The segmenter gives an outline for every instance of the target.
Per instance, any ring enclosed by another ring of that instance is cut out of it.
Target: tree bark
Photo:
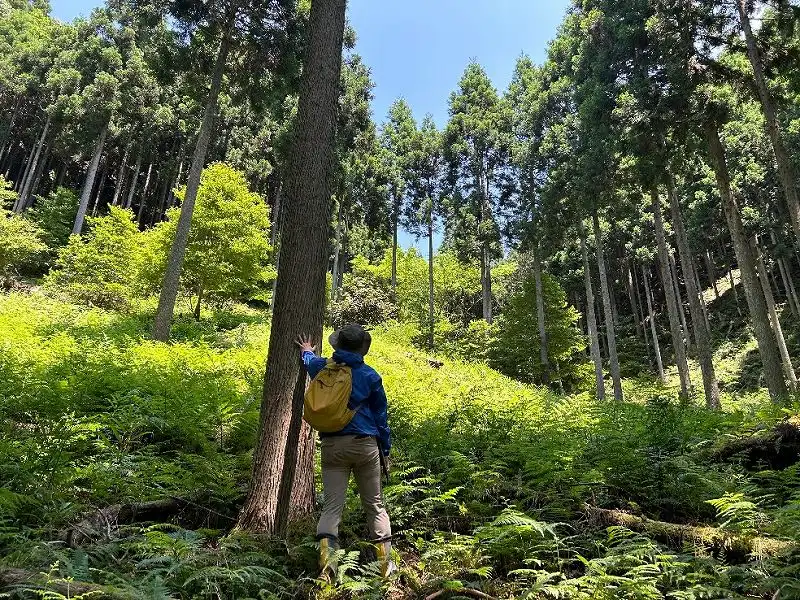
[[[774,152],[778,168],[778,173],[785,196],[792,226],[795,236],[800,244],[800,201],[797,190],[794,169],[791,159],[781,138],[777,114],[773,98],[769,90],[763,68],[762,60],[752,30],[747,5],[747,0],[737,0],[736,4],[739,14],[740,24],[746,41],[748,57],[752,67],[755,81],[765,120],[766,127]]]
[[[164,277],[154,324],[152,337],[156,340],[165,342],[169,340],[170,330],[179,288],[180,278],[190,230],[192,217],[205,161],[211,139],[221,86],[230,47],[230,31],[225,31],[216,58],[203,118],[200,128],[178,221],[174,240],[170,252]]]
[[[33,184],[36,178],[37,171],[39,170],[39,164],[42,158],[41,156],[50,127],[51,123],[51,116],[48,114],[44,127],[37,143],[32,161],[32,165],[29,171],[28,176],[23,183],[22,190],[18,198],[16,212],[22,212],[29,202],[29,198],[32,193]]]
[[[82,230],[86,214],[93,189],[109,126],[108,122],[103,129],[98,139],[93,156],[90,163],[83,189],[77,214],[75,219],[72,233],[79,235]]]
[[[129,142],[125,148],[116,178],[114,195],[112,201],[112,206],[117,206],[119,201],[121,192],[123,185],[129,153],[131,145]]]
[[[670,264],[669,252],[666,241],[660,200],[657,185],[653,184],[651,188],[651,207],[654,218],[654,228],[658,251],[658,262],[661,274],[668,315],[673,346],[680,382],[680,397],[685,400],[689,398],[691,390],[686,352],[678,310]]]
[[[690,313],[697,350],[698,360],[701,368],[706,404],[708,408],[715,410],[721,407],[717,380],[713,363],[713,356],[709,331],[707,327],[702,305],[700,301],[701,290],[696,286],[698,281],[678,198],[672,172],[667,170],[667,188],[671,211],[673,230],[674,230],[686,286]]]
[[[45,146],[44,151],[44,155],[37,165],[33,175],[32,183],[25,202],[21,209],[23,211],[29,208],[33,205],[35,196],[41,180],[44,170],[45,170],[50,159],[50,147]]]
[[[286,441],[297,440],[301,428],[299,392],[305,380],[294,339],[298,333],[308,333],[319,343],[322,333],[326,269],[329,239],[329,209],[336,117],[339,92],[346,0],[313,0],[311,7],[309,39],[300,88],[297,127],[287,165],[285,219],[281,233],[281,265],[277,276],[258,442],[253,457],[253,470],[249,492],[239,518],[239,528],[273,534],[284,531],[289,513],[287,503],[282,501],[295,478],[299,447]],[[308,452],[300,471],[308,470],[311,457]]]
[[[602,237],[597,209],[593,213],[593,219],[596,253],[602,296],[605,321],[607,346],[615,399],[619,401],[623,400],[623,392],[621,382],[620,368],[616,345],[615,328],[612,310],[610,288],[607,276]]]
[[[547,385],[550,381],[550,365],[548,353],[548,341],[546,329],[543,291],[541,265],[541,261],[539,251],[538,244],[534,244],[533,253],[533,266],[536,297],[537,320],[540,348],[540,362],[542,369],[542,382]]]
[[[586,234],[585,227],[582,220],[579,220],[579,234],[582,253],[584,273],[584,282],[586,298],[586,312],[587,328],[590,344],[590,355],[595,366],[596,386],[597,397],[600,401],[605,399],[605,388],[602,358],[600,353],[599,338],[595,309],[595,300],[592,283],[592,279],[586,241]]]
[[[342,237],[343,205],[342,207],[343,194],[340,199],[337,214],[337,224],[335,238],[333,263],[332,266],[331,301],[335,301],[338,297],[339,269],[339,260],[341,249]]]
[[[790,391],[794,392],[797,388],[797,380],[785,340],[777,311],[772,289],[770,284],[762,254],[757,240],[751,241],[751,248],[756,260],[756,264],[758,275],[764,295],[767,307],[769,319],[771,325],[774,333],[780,354],[785,376],[789,384]]]
[[[630,265],[629,259],[626,254],[624,258],[624,271],[623,275],[625,280],[626,287],[633,317],[637,337],[642,338],[644,334],[642,326],[643,320],[640,313],[640,308],[637,301],[637,297],[634,291],[634,280]]]
[[[765,379],[771,398],[776,402],[783,402],[788,392],[782,371],[781,360],[775,337],[769,323],[765,298],[756,273],[755,262],[745,234],[737,201],[730,187],[730,180],[725,153],[716,124],[708,120],[704,126],[710,156],[730,233],[732,238],[750,315],[764,370]]]
[[[22,153],[22,158],[24,162],[20,165],[20,169],[15,182],[14,189],[18,194],[22,192],[23,187],[28,178],[33,167],[33,159],[35,155],[36,147],[34,143],[26,161],[24,158],[24,150]]]
[[[668,254],[672,284],[676,300],[676,305],[681,325],[682,338],[688,353],[691,344],[691,340],[690,333],[686,316],[685,308],[680,289],[677,266],[674,255],[670,246]]]
[[[651,336],[658,370],[659,378],[662,384],[666,384],[666,380],[661,353],[654,313],[652,303],[652,296],[647,273],[642,265],[642,275],[644,283],[650,326]]]
[[[434,293],[434,243],[433,239],[434,235],[434,218],[433,211],[431,206],[428,222],[428,297],[429,321],[428,344],[430,349],[434,350],[435,316]]]
[[[396,297],[397,279],[397,265],[398,243],[399,213],[399,206],[398,193],[395,191],[393,198],[392,236],[392,253],[391,276],[391,290],[393,301]]]
[[[108,170],[107,167],[104,167],[101,174],[100,181],[95,194],[91,213],[93,217],[97,215],[99,202],[106,179]]]
[[[485,226],[487,222],[492,220],[492,213],[489,201],[489,194],[488,181],[482,167],[479,176],[481,199],[481,229],[484,231],[481,246],[481,274],[483,318],[486,322],[491,324],[493,320],[491,265],[491,253],[490,242],[487,232],[488,228]]]
[[[147,199],[152,173],[153,163],[151,162],[148,167],[144,185],[140,198],[136,221],[140,228],[141,228],[144,210],[147,203]]]
[[[131,209],[141,168],[143,157],[142,151],[140,148],[134,168],[134,172],[130,182],[130,187],[125,204],[125,209]]]
[[[718,289],[716,278],[716,274],[712,255],[710,249],[706,249],[705,256],[706,268],[709,279],[710,286],[712,287],[715,295],[715,299],[719,301],[720,295]]]

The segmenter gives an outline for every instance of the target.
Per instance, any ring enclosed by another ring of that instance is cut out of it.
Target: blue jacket
[[[356,412],[350,423],[341,431],[330,435],[364,435],[376,437],[384,454],[388,456],[391,448],[391,437],[387,419],[387,400],[381,378],[375,370],[364,363],[363,355],[338,349],[333,355],[333,361],[351,366],[352,380],[352,391],[348,407]],[[327,365],[327,359],[318,357],[312,352],[306,350],[301,357],[308,373],[312,379]],[[324,433],[320,437],[327,437]]]

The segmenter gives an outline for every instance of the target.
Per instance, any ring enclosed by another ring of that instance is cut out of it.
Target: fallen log
[[[483,600],[497,600],[492,596],[471,588],[465,588],[450,589],[443,589],[435,592],[425,597],[425,600],[434,600],[449,594],[462,595],[471,596]]]
[[[757,431],[751,436],[733,439],[711,453],[710,460],[714,462],[723,462],[736,458],[741,458],[750,469],[763,464],[773,469],[782,470],[800,461],[800,416],[796,415],[779,423],[774,428]]]
[[[590,524],[601,526],[621,526],[631,530],[645,534],[673,548],[680,549],[689,544],[719,554],[723,553],[729,558],[746,560],[748,556],[766,557],[778,555],[795,547],[796,543],[789,541],[762,537],[741,535],[714,527],[678,524],[654,520],[617,510],[599,508],[589,505],[584,505],[584,511]]]
[[[99,539],[112,539],[121,525],[143,522],[159,522],[168,521],[186,507],[189,503],[178,498],[168,498],[149,502],[111,505],[97,510],[86,516],[79,522],[67,529],[58,533],[58,539],[66,543],[69,547],[76,548],[88,542]]]
[[[50,577],[42,573],[36,573],[22,569],[0,567],[0,591],[6,591],[16,589],[44,590],[56,592],[62,596],[69,598],[89,594],[91,598],[99,600],[131,600],[133,595],[107,586]]]

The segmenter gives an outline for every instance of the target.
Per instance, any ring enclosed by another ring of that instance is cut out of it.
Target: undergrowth
[[[243,308],[210,314],[200,323],[181,317],[171,346],[148,341],[149,311],[120,314],[78,307],[35,294],[0,295],[0,576],[13,568],[43,574],[32,582],[5,586],[10,598],[115,597],[140,598],[421,598],[445,590],[439,597],[473,597],[473,590],[497,598],[800,598],[800,551],[790,544],[800,542],[800,468],[714,459],[715,452],[734,438],[769,428],[797,411],[777,409],[759,396],[726,394],[724,412],[712,413],[693,403],[677,404],[671,387],[627,380],[630,402],[598,402],[586,394],[564,397],[510,380],[483,365],[443,359],[435,361],[403,342],[400,329],[377,331],[368,361],[382,374],[390,400],[390,421],[396,441],[395,473],[386,491],[402,573],[390,589],[380,578],[366,539],[359,501],[351,495],[342,529],[339,581],[328,587],[317,581],[312,521],[295,523],[287,543],[252,538],[231,528],[245,494],[256,433],[268,324],[260,313]],[[781,547],[780,552],[741,552],[696,538],[675,539],[588,518],[589,509],[619,509],[631,515],[685,527],[708,525],[756,548]],[[64,532],[99,507],[179,499],[181,508],[157,520],[95,531],[75,549],[66,544]],[[99,586],[92,591],[68,592],[68,581]]]

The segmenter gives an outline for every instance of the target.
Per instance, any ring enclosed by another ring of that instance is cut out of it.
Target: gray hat
[[[341,350],[358,353],[365,356],[369,350],[371,342],[371,336],[364,328],[356,324],[348,324],[335,331],[329,336],[328,340],[331,346],[336,350]]]

